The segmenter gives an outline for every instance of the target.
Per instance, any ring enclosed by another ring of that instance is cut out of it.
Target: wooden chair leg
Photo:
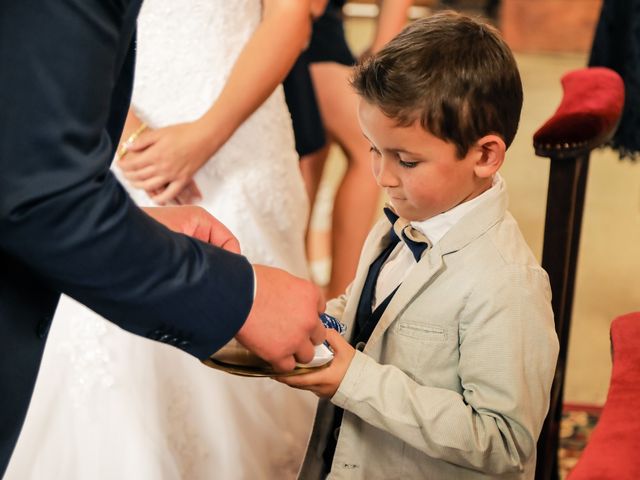
[[[589,162],[589,152],[570,158],[551,158],[542,260],[542,266],[548,273],[553,294],[552,303],[560,346],[560,352],[551,394],[550,408],[542,429],[538,444],[536,479],[541,480],[558,479],[558,467],[557,458],[560,423],[562,414],[563,392],[574,289],[576,265],[578,254],[586,184]]]

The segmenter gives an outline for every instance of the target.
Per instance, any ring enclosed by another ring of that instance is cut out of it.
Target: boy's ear
[[[500,136],[493,134],[489,134],[477,140],[476,147],[480,153],[474,167],[475,174],[481,178],[488,178],[495,174],[500,168],[504,161],[506,149],[506,145],[504,141]]]

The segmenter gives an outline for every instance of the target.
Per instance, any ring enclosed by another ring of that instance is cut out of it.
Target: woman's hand
[[[326,340],[330,345],[334,353],[334,357],[329,366],[306,374],[290,376],[273,377],[279,382],[298,389],[308,390],[320,397],[327,398],[331,398],[338,389],[355,354],[355,349],[336,331],[332,329],[327,329],[326,334]]]
[[[170,204],[174,204],[182,206],[188,205],[192,205],[203,199],[202,198],[202,194],[200,190],[193,178],[185,187],[172,201],[168,202]],[[154,190],[156,191],[146,192],[149,197],[152,198],[157,197],[163,190]]]
[[[200,190],[193,178],[185,187],[175,198],[175,202],[179,205],[188,205],[196,203],[200,200],[202,200],[202,194]]]
[[[205,135],[197,122],[173,125],[155,130],[146,130],[129,146],[126,154],[118,160],[118,165],[125,177],[133,187],[145,190],[155,203],[162,205],[173,201],[177,203],[188,203],[199,196],[199,191],[192,179],[194,175],[209,158],[210,154]]]

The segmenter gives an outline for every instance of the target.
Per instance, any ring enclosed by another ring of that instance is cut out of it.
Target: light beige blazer
[[[454,479],[534,479],[536,442],[549,405],[549,395],[558,353],[558,343],[553,322],[548,278],[527,246],[513,217],[506,210],[508,196],[504,193],[481,203],[456,224],[434,247],[426,252],[399,288],[362,352],[358,350],[339,388],[330,401],[320,401],[307,454],[299,475],[302,480],[323,478],[322,455],[336,405],[345,410],[329,479]],[[328,303],[327,312],[339,318],[352,331],[358,302],[369,266],[385,246],[390,225],[385,218],[374,227],[363,248],[355,279],[346,294]]]

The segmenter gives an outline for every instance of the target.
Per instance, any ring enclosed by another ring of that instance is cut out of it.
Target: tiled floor
[[[605,150],[592,153],[588,183],[577,277],[565,396],[567,402],[601,405],[605,400],[610,374],[609,323],[617,315],[640,309],[640,163],[621,162],[613,152]],[[549,160],[535,156],[531,140],[534,132],[555,110],[562,96],[560,78],[565,72],[585,65],[586,56],[577,54],[549,55],[516,54],[524,84],[525,100],[519,132],[508,154],[508,159],[502,171],[510,189],[510,209],[519,222],[527,241],[539,259],[541,255]],[[312,219],[315,258],[314,267],[316,277],[321,282],[325,279],[329,261],[324,243],[330,224],[331,201],[333,190],[344,168],[344,160],[339,149],[333,149],[320,190],[318,205]],[[367,19],[348,19],[347,24],[348,39],[356,52],[365,47],[372,35],[372,21]]]

